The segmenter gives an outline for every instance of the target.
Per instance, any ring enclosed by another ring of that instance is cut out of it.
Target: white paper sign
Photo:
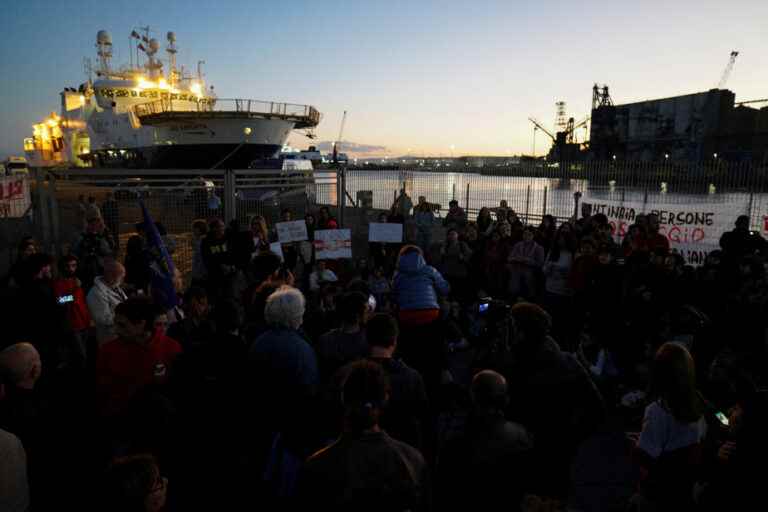
[[[31,204],[28,180],[24,177],[14,176],[0,178],[0,218],[18,218],[24,216],[30,208]]]
[[[308,240],[308,235],[305,220],[297,220],[299,221],[280,222],[276,224],[278,234],[278,238],[281,243],[287,243]]]
[[[351,233],[351,229],[338,229],[334,230],[315,230],[315,256],[317,260],[324,259],[352,258]]]
[[[280,257],[281,261],[284,261],[284,255],[283,257],[282,247],[280,242],[273,242],[275,243],[270,243],[270,251],[276,254]]]
[[[403,241],[403,225],[399,223],[369,223],[369,242],[400,243]]]

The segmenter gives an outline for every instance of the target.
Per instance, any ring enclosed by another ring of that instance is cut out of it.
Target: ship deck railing
[[[319,124],[321,117],[320,112],[312,106],[295,104],[246,99],[233,99],[207,98],[203,101],[193,102],[183,100],[163,99],[135,105],[132,110],[143,124],[150,124],[172,120],[208,118],[254,118],[277,119],[295,122],[295,128],[313,128]]]

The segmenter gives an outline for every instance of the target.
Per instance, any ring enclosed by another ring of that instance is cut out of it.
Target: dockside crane
[[[729,79],[734,67],[736,59],[740,53],[737,51],[731,51],[728,63],[722,75],[717,87],[719,89],[723,89],[727,83],[728,79]]]
[[[339,134],[337,139],[333,146],[333,155],[332,159],[334,166],[338,166],[338,159],[339,147],[341,143],[347,115],[346,109],[343,113]]]

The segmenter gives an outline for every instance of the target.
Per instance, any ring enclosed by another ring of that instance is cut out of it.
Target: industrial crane
[[[728,63],[722,75],[719,83],[717,87],[719,89],[724,88],[732,72],[737,56],[738,58],[739,52],[737,51],[731,51]]]
[[[534,118],[530,117],[529,116],[529,120],[533,123],[535,127],[541,130],[553,140],[553,143],[556,139],[556,137],[549,131],[545,128],[544,128],[542,124]]]
[[[337,139],[333,146],[333,156],[332,160],[334,165],[338,165],[338,149],[341,143],[342,138],[345,124],[347,115],[346,109],[343,113],[339,134]]]

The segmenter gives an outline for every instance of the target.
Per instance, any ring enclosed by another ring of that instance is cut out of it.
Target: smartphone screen
[[[478,309],[478,311],[479,313],[483,313],[487,312],[488,309],[490,304],[488,303],[480,303]]]
[[[729,420],[725,414],[721,412],[717,412],[715,415],[720,422],[723,426],[729,426]]]
[[[69,303],[74,301],[74,299],[73,295],[65,295],[58,297],[58,303],[61,304]]]

